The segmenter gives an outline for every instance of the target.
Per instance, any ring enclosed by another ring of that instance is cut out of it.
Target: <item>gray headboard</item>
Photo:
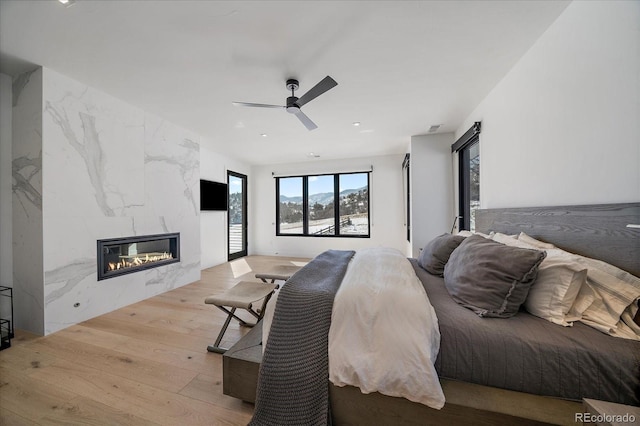
[[[481,209],[476,212],[476,230],[487,233],[491,231],[513,234],[523,232],[537,239],[552,243],[565,250],[582,255],[603,260],[640,277],[640,228],[627,227],[627,225],[640,225],[640,203],[627,203],[625,204],[610,204],[498,209]]]

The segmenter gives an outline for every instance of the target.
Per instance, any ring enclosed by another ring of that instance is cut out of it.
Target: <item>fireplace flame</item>
[[[172,253],[164,252],[162,253],[143,253],[135,255],[121,256],[121,259],[117,262],[109,262],[108,265],[107,270],[110,271],[139,266],[148,263],[158,262],[164,260],[173,259]]]

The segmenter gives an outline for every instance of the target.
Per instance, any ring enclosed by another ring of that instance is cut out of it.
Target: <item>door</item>
[[[247,255],[247,225],[248,221],[247,214],[247,176],[233,171],[228,171],[228,232],[228,260],[236,259]]]

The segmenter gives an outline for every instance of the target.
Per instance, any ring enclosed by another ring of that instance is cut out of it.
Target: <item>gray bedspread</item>
[[[260,369],[254,415],[249,425],[261,426],[308,425],[326,425],[331,423],[328,388],[328,337],[334,298],[354,252],[330,250],[321,254],[291,277],[281,289],[275,307],[274,316]]]
[[[575,400],[590,398],[632,405],[640,406],[640,342],[612,337],[580,323],[575,323],[573,327],[563,327],[521,311],[512,318],[480,318],[471,311],[455,303],[448,293],[442,278],[430,274],[420,267],[415,260],[411,260],[417,275],[423,283],[438,317],[441,338],[440,351],[435,365],[440,377],[517,391]]]

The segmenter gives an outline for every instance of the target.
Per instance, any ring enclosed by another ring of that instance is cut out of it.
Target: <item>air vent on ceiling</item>
[[[429,133],[433,133],[437,131],[440,127],[442,125],[431,125],[428,131]]]

